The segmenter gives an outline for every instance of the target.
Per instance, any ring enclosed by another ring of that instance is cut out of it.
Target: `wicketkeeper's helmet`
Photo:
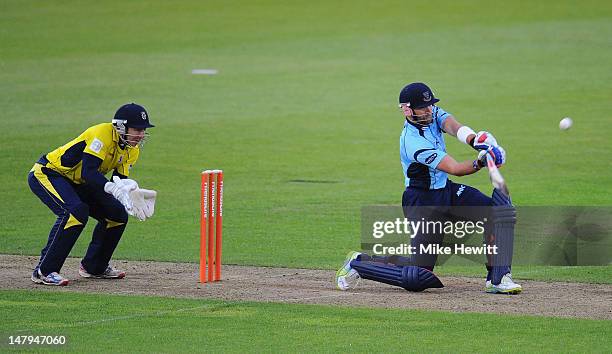
[[[112,121],[113,126],[114,126],[123,142],[126,143],[128,135],[127,132],[127,128],[144,129],[154,127],[154,125],[150,123],[148,114],[143,106],[134,103],[130,103],[122,106],[117,110]],[[144,138],[140,144],[141,146],[144,142]]]

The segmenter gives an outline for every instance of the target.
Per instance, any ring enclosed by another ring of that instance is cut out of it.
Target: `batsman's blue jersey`
[[[412,187],[424,189],[440,189],[445,187],[448,178],[446,173],[437,169],[438,164],[447,154],[442,128],[444,121],[451,115],[437,106],[433,106],[432,114],[433,118],[432,123],[427,126],[423,127],[418,126],[406,120],[404,126],[400,139],[400,149],[401,163],[405,179],[405,183],[406,187]]]

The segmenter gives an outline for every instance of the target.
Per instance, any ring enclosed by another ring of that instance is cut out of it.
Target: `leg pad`
[[[368,262],[353,260],[350,266],[355,269],[362,278],[384,283],[404,288],[409,291],[419,292],[429,288],[442,288],[444,286],[434,273],[424,268],[413,266],[397,266],[390,264],[386,264],[375,262]]]

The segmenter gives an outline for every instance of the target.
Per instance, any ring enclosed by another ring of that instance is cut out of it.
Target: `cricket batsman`
[[[60,275],[61,268],[82,231],[85,227],[90,216],[97,220],[87,252],[80,264],[79,275],[86,278],[109,279],[120,279],[125,277],[125,272],[110,266],[110,260],[128,223],[128,214],[144,220],[153,215],[156,195],[155,191],[140,189],[135,181],[128,178],[131,169],[138,159],[141,147],[147,135],[146,130],[155,126],[150,123],[148,114],[144,107],[132,103],[121,106],[116,112],[111,122],[92,126],[73,140],[41,157],[34,165],[28,176],[30,190],[58,217],[51,229],[46,246],[42,249],[40,259],[30,278],[34,283],[58,286],[68,285],[69,280]],[[112,182],[104,176],[112,171]]]
[[[489,293],[518,294],[523,288],[512,280],[511,263],[515,217],[515,209],[508,194],[499,189],[494,189],[491,197],[485,195],[475,188],[450,181],[447,175],[460,176],[473,174],[486,166],[489,158],[498,168],[505,163],[506,153],[491,133],[484,131],[477,132],[460,123],[450,114],[435,104],[439,101],[425,83],[415,82],[404,87],[399,94],[399,106],[405,118],[404,127],[400,137],[400,155],[405,184],[402,201],[405,218],[415,217],[416,207],[434,207],[446,210],[451,206],[491,207],[490,219],[485,230],[485,242],[501,249],[500,254],[487,256],[485,291]],[[427,234],[419,233],[410,241],[416,252],[409,257],[397,256],[374,256],[352,251],[336,274],[336,286],[343,291],[354,286],[360,277],[402,287],[410,291],[421,291],[428,288],[439,288],[444,286],[433,272],[437,255],[418,252],[419,246],[428,243],[442,244],[443,234]],[[459,162],[447,153],[443,132],[478,151],[478,157],[474,160]]]

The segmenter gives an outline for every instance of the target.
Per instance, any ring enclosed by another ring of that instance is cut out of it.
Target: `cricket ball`
[[[564,130],[570,129],[573,124],[572,118],[566,117],[559,122],[559,129]]]

